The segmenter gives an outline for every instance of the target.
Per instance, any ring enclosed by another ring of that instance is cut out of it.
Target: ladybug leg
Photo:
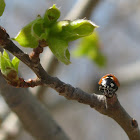
[[[104,89],[104,95],[107,96],[108,96],[108,91],[105,87]]]
[[[111,92],[109,92],[108,95],[109,98],[113,97],[114,94]]]
[[[109,91],[109,89],[105,89],[107,90],[104,90],[104,95],[109,98],[112,98],[114,94],[114,93]]]

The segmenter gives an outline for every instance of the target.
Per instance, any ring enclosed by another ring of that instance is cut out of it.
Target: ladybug
[[[118,88],[120,85],[119,81],[118,80],[114,75],[110,74],[107,74],[101,78],[98,83],[99,85],[99,90],[107,97],[113,97],[113,96],[118,89]]]

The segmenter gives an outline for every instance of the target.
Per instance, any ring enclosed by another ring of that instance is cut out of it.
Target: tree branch
[[[56,77],[52,77],[46,73],[46,72],[43,68],[40,63],[34,63],[29,57],[29,56],[19,49],[9,38],[9,36],[3,28],[1,26],[0,31],[0,44],[3,48],[7,50],[17,57],[24,63],[34,71],[34,72],[40,80],[41,83],[45,86],[49,86],[54,89],[61,95],[65,97],[70,100],[77,100],[78,102],[90,105],[91,107],[95,109],[99,112],[110,117],[116,121],[124,130],[128,136],[130,140],[139,140],[140,138],[140,130],[139,130],[137,122],[131,117],[128,114],[120,104],[118,100],[116,95],[115,95],[111,98],[107,98],[103,95],[90,94],[83,91],[78,88],[75,88],[70,85],[63,82],[57,78]]]
[[[88,19],[92,13],[93,10],[97,5],[100,1],[101,0],[81,0],[83,1],[79,0],[78,0],[76,4],[75,4],[73,8],[66,17],[66,19],[73,20],[74,19],[81,18],[85,18],[86,17]]]
[[[11,109],[13,111],[17,114],[25,129],[38,140],[43,140],[47,139],[54,140],[67,140],[69,139],[65,134],[63,131],[56,123],[52,118],[47,109],[43,107],[39,101],[31,94],[26,89],[14,88],[13,87],[8,85],[0,73],[0,87],[1,93],[7,103]]]

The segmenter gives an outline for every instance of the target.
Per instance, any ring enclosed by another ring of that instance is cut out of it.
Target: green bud
[[[3,52],[3,57],[4,57],[9,60],[10,60],[8,53],[5,51],[5,48]]]
[[[7,80],[10,74],[10,77],[14,77],[16,81],[18,78],[18,71],[19,59],[15,57],[14,57],[12,61],[10,60],[8,55],[6,51],[4,49],[3,55],[0,51],[0,68],[2,73],[6,78],[7,76]]]
[[[13,57],[12,61],[11,61],[13,65],[15,70],[18,72],[18,70],[19,62],[20,62],[18,58],[17,57]]]
[[[60,12],[58,8],[54,5],[47,10],[46,11],[44,15],[44,18],[45,26],[48,26],[52,24],[57,21],[57,20],[60,16]]]

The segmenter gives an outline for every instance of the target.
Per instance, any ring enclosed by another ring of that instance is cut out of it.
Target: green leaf
[[[19,59],[17,58],[13,58],[12,62],[9,58],[9,57],[8,53],[4,50],[3,55],[1,52],[0,55],[0,67],[2,74],[6,76],[12,71],[14,71],[18,73],[18,69]]]
[[[1,63],[2,53],[0,51],[0,70],[1,68]]]
[[[33,36],[32,25],[36,23],[38,19],[36,20],[35,20],[30,23],[23,28],[22,28],[18,34],[15,38],[11,38],[16,41],[23,47],[36,48],[38,46],[38,42],[37,38],[36,38]]]
[[[4,61],[6,67],[13,67],[13,65],[10,60],[9,56],[5,49],[4,49],[3,53],[2,58]]]
[[[5,8],[5,1],[4,0],[0,0],[0,15],[1,17],[3,13]]]
[[[85,20],[81,19],[83,20],[67,21],[59,21],[55,23],[51,26],[50,31],[48,35],[48,43],[51,50],[58,59],[59,60],[64,63],[67,64],[71,63],[70,62],[70,55],[68,49],[67,51],[68,46],[68,42],[91,34],[97,26],[97,25],[94,24],[87,20]]]
[[[57,59],[67,65],[71,63],[70,60],[70,54],[67,48],[68,48],[68,43],[65,41],[58,38],[56,38],[50,37],[48,42],[49,44],[49,46],[54,55],[58,58]]]
[[[46,29],[45,31],[44,24],[44,20],[41,18],[39,18],[39,19],[35,21],[32,25],[31,34],[38,40],[39,40],[45,39],[46,41],[47,36],[45,32],[48,30]]]
[[[91,22],[91,21],[80,19],[82,20],[78,19],[80,20],[70,21],[59,21],[53,24],[53,25],[50,30],[51,37],[52,35],[55,36],[59,36],[59,38],[62,38],[60,39],[65,40],[69,42],[70,41],[72,41],[82,37],[87,36],[93,33],[94,29],[98,27],[98,26]]]
[[[20,62],[18,58],[17,57],[13,57],[12,62],[13,65],[16,71],[18,72],[18,70],[19,62]]]
[[[98,27],[97,25],[96,25],[92,22],[88,20],[80,19],[72,21],[70,23],[70,29],[75,32],[79,34],[80,35],[88,35],[92,33],[94,29]]]
[[[44,18],[45,26],[48,26],[56,22],[57,20],[60,16],[60,12],[58,8],[54,5],[53,6],[46,10],[45,15],[44,13]]]
[[[50,32],[51,32],[51,34],[54,34],[54,35],[59,34],[59,37],[60,35],[63,36],[61,35],[62,34],[62,32],[67,32],[67,30],[66,27],[68,27],[70,23],[70,21],[59,21],[53,24],[53,26],[51,27]],[[66,30],[66,31],[65,31]],[[60,33],[61,33],[61,34]]]
[[[71,21],[66,21],[69,22],[69,25],[65,26],[62,27],[62,30],[60,35],[61,37],[62,38],[68,41],[72,41],[77,39],[83,37],[87,36],[93,33],[94,29],[98,27],[98,26],[91,22],[92,21],[82,19]]]
[[[1,70],[2,74],[6,76],[9,72],[12,67],[13,70],[13,67],[9,60],[4,57],[1,55],[0,58],[1,56],[0,61]]]
[[[8,59],[9,59],[9,55],[8,54],[5,50],[5,48],[3,52],[3,57],[7,58]]]
[[[98,32],[95,32],[91,35],[83,38],[80,43],[78,48],[74,50],[73,55],[74,53],[74,56],[80,57],[84,56],[93,61],[99,66],[102,67],[106,64],[106,59],[104,55],[102,53],[100,49],[99,37],[97,33]]]

